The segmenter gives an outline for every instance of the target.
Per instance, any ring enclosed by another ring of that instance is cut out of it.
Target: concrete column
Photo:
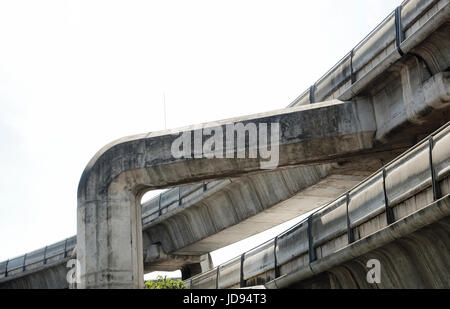
[[[78,256],[81,266],[82,281],[79,288],[143,288],[142,232],[140,199],[126,188],[126,184],[121,184],[124,190],[115,190],[116,186],[110,187],[108,194],[101,201],[89,201],[78,208],[78,221],[84,224],[79,224],[77,239],[79,248]]]
[[[210,270],[215,267],[214,266],[210,255],[209,253],[205,255],[204,255],[200,258],[201,260],[200,262],[186,265],[181,268],[182,276],[182,280],[184,280],[196,275],[199,274],[203,273]]]
[[[201,264],[199,263],[194,263],[196,264],[191,264],[183,266],[181,270],[182,276],[182,280],[185,280],[190,278],[198,274],[201,274],[202,272]]]

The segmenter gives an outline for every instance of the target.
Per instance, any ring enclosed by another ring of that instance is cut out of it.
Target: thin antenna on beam
[[[166,114],[166,107],[165,96],[165,92],[163,92],[163,97],[164,113],[164,128],[167,129]]]

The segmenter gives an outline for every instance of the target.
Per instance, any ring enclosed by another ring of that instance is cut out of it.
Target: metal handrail
[[[404,0],[400,6],[393,11],[367,35],[348,53],[321,77],[317,81],[314,85],[316,85],[323,81],[327,76],[344,62],[350,56],[352,62],[354,51],[362,46],[385,24],[393,17],[401,18],[401,13],[399,16],[399,8],[403,7],[408,4],[411,0]],[[434,199],[437,199],[440,195],[439,188],[436,184],[435,174],[432,162],[433,136],[449,126],[448,122],[444,127],[442,127],[427,138],[430,146],[430,160],[433,194]],[[277,238],[301,226],[311,218],[318,212],[326,208],[332,203],[365,183],[365,181],[356,186],[343,195],[319,208],[309,216],[282,233],[275,238]],[[386,168],[390,166],[414,150],[425,141],[419,142],[419,144],[408,150],[381,169],[369,177],[370,178],[382,171],[385,179]],[[183,204],[182,199],[187,196],[200,189],[194,189],[183,196],[181,196],[181,187],[178,187],[178,201],[178,207]],[[294,100],[289,106],[298,102],[299,99],[302,98],[309,93],[312,98],[314,98],[314,94],[311,95],[311,87]],[[167,208],[174,203],[171,203],[166,206],[158,209],[155,211],[150,213],[143,218],[144,219],[157,213],[161,215],[162,210]],[[401,34],[397,24],[396,31],[396,40],[398,41]],[[67,242],[69,238],[68,237],[65,241],[64,257],[67,257]],[[47,247],[45,247],[44,258],[44,265],[50,257],[46,257],[47,251]],[[388,224],[394,220],[393,215],[387,215]],[[8,273],[8,266],[10,259],[6,261],[5,277]],[[159,195],[160,203],[162,199],[162,194],[175,190],[175,188],[164,192]],[[246,252],[247,253],[271,241],[272,239]],[[25,272],[25,262],[27,255],[26,253],[23,257],[24,258],[23,267]],[[388,203],[385,186],[384,186],[386,206]],[[205,183],[202,190],[207,191],[207,185]],[[389,211],[391,207],[387,207]],[[352,68],[352,75],[354,73]]]
[[[178,204],[176,205],[181,206],[183,205],[183,199],[197,191],[203,190],[202,191],[204,192],[208,190],[207,187],[207,183],[203,183],[203,187],[195,188],[186,192],[183,194],[181,194],[181,186],[165,191],[161,193],[157,196],[148,201],[147,203],[150,203],[156,199],[159,199],[157,208],[152,208],[154,209],[153,211],[148,213],[143,216],[143,220],[154,215],[158,212],[158,214],[157,218],[161,216],[162,214],[162,210],[163,210],[169,207],[174,204]],[[162,206],[162,199],[163,195],[169,193],[167,192],[172,192],[173,189],[173,191],[178,190],[178,197],[175,201],[164,206]],[[152,220],[152,221],[157,219],[156,218]]]
[[[356,81],[355,73],[353,70],[353,62],[354,52],[369,41],[375,34],[387,24],[387,22],[393,18],[395,19],[395,40],[398,52],[403,56],[403,52],[398,44],[402,43],[405,39],[405,29],[402,27],[409,27],[412,25],[402,25],[401,18],[402,18],[401,14],[402,8],[406,6],[411,0],[405,0],[376,26],[376,27],[352,48],[350,52],[346,53],[342,58],[315,82],[312,87],[306,90],[299,96],[294,99],[287,107],[291,107],[295,105],[309,93],[311,99],[316,97],[314,93],[316,86],[329,77],[329,75],[344,63],[350,56],[350,61],[351,71],[350,78],[352,86]],[[328,94],[332,93],[344,83],[344,81],[327,91]],[[310,103],[314,103],[313,101],[310,100]],[[345,79],[346,82],[349,79]]]
[[[67,252],[67,250],[72,249],[74,248],[68,248],[67,242],[74,237],[69,237],[64,240],[64,251],[56,254],[48,254],[48,250],[47,250],[49,246],[46,246],[40,249],[36,250],[37,251],[44,249],[43,255],[42,258],[35,262],[33,262],[29,264],[27,264],[27,259],[30,255],[32,253],[36,251],[26,253],[26,254],[15,257],[16,258],[9,259],[6,261],[5,270],[5,277],[8,277],[8,273],[15,270],[22,269],[22,272],[25,272],[27,270],[27,266],[39,263],[42,263],[42,265],[46,265],[48,260],[52,258],[61,254],[63,255],[63,259],[67,258],[68,257]],[[10,267],[10,261],[13,261],[17,259],[23,259],[22,264],[14,267]]]
[[[327,203],[296,224],[292,227],[272,238],[241,254],[236,257],[225,262],[216,267],[220,267],[241,256],[241,267],[240,271],[241,275],[241,286],[242,288],[243,276],[243,261],[248,253],[265,245],[270,242],[274,241],[275,268],[277,267],[276,262],[276,251],[277,239],[301,226],[306,222],[308,223],[308,243],[309,263],[313,262],[317,259],[315,255],[315,249],[312,237],[312,220],[314,215],[318,212],[325,209],[335,202],[345,197],[347,205],[346,215],[347,223],[347,233],[349,244],[354,242],[353,228],[351,228],[348,212],[349,195],[353,191],[363,186],[371,179],[381,172],[385,178],[386,169],[427,143],[429,144],[430,160],[430,167],[432,176],[433,197],[434,201],[438,200],[441,196],[435,175],[432,157],[432,152],[434,144],[434,137],[444,130],[450,127],[450,122],[447,123],[429,135],[414,146],[404,152],[368,177],[363,181],[333,200]],[[383,191],[385,198],[386,207],[388,207],[387,202],[388,204],[386,187],[383,179]],[[389,225],[395,222],[393,215],[387,217],[387,224]],[[275,270],[275,278],[277,278],[277,273]],[[198,276],[194,276],[190,280],[194,279]]]

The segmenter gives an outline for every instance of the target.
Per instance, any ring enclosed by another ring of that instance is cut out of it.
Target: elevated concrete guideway
[[[345,191],[419,140],[450,119],[448,108],[449,97],[449,84],[447,71],[450,66],[449,17],[448,1],[405,1],[397,12],[390,15],[367,37],[312,87],[293,102],[290,106],[307,105],[318,100],[341,99],[350,99],[357,102],[372,102],[377,123],[376,142],[390,147],[391,151],[373,153],[364,159],[358,156],[357,164],[353,161],[337,164],[317,165],[244,177],[223,183],[215,193],[209,193],[191,203],[192,207],[177,207],[175,202],[168,207],[171,211],[150,223],[145,217],[146,212],[153,220],[157,204],[144,205],[144,244],[144,248],[151,248],[151,244],[160,243],[164,251],[185,255],[205,253],[231,243],[278,224],[316,207]],[[152,267],[158,268],[158,259],[146,259]],[[227,224],[223,224],[223,213],[227,214]],[[401,31],[397,34],[396,25],[401,25],[403,36]],[[216,232],[204,232],[205,228]],[[326,190],[320,189],[325,184]],[[175,188],[172,194],[177,195]],[[299,199],[295,202],[294,195]]]
[[[396,40],[393,14],[389,17],[345,58],[296,101],[293,105],[305,105],[319,100],[340,99],[350,99],[354,102],[328,102],[323,104],[303,107],[305,112],[328,109],[328,116],[321,116],[316,112],[305,117],[315,120],[305,137],[306,144],[291,153],[284,153],[286,166],[299,163],[309,165],[261,174],[257,174],[215,183],[215,187],[200,193],[188,202],[177,205],[176,201],[163,208],[159,218],[154,217],[155,200],[143,206],[144,256],[146,270],[172,270],[193,262],[198,263],[199,256],[293,218],[334,198],[350,188],[421,138],[448,120],[449,86],[448,73],[442,73],[450,67],[449,50],[448,1],[406,1],[401,14],[406,39],[400,45],[403,51],[402,57],[395,48]],[[332,143],[323,148],[321,142],[314,143],[314,139],[320,139],[321,124],[333,122],[340,112],[330,109],[338,106],[353,106],[348,109],[357,115],[363,114],[363,124],[374,127],[366,131],[357,127],[361,120],[351,121],[349,127],[356,126],[353,137],[330,131],[328,138]],[[214,178],[234,176],[251,171],[238,163],[236,170],[210,176]],[[302,139],[302,129],[288,121],[285,126],[287,134]],[[310,156],[308,160],[298,161],[298,153]],[[324,156],[319,159],[308,153],[316,151]],[[188,182],[195,182],[210,177],[202,175]],[[177,195],[178,189],[172,189],[167,195]],[[175,182],[166,181],[164,185],[175,186]],[[336,151],[348,152],[343,156],[336,155]]]
[[[269,241],[209,271],[184,281],[191,288],[233,288],[265,284],[269,288],[450,288],[450,278],[450,122],[448,124],[349,191],[330,203],[317,210],[303,221]],[[367,275],[372,266],[366,265],[373,260],[380,262],[378,282],[368,282]]]
[[[85,274],[81,287],[112,287],[141,286],[143,273],[140,205],[136,206],[139,201],[139,196],[148,189],[174,186],[186,183],[247,174],[260,171],[260,159],[238,159],[234,160],[214,158],[174,159],[169,152],[176,138],[176,131],[165,135],[144,135],[123,139],[106,147],[91,161],[81,179],[79,189],[79,231],[77,241],[79,247],[77,254],[82,266],[82,279]],[[346,161],[358,157],[365,157],[371,154],[387,152],[393,148],[376,142],[375,133],[385,128],[378,128],[373,105],[365,100],[358,102],[330,102],[317,104],[221,122],[220,127],[224,132],[229,124],[244,123],[244,124],[279,123],[281,128],[279,144],[279,168],[284,167]],[[437,74],[431,82],[445,85],[441,90],[435,85],[431,86],[432,92],[424,92],[422,109],[427,109],[437,105],[446,108],[450,102],[441,100],[448,95],[447,74]],[[421,126],[409,126],[414,132],[424,134],[423,129],[431,125],[425,117],[420,117]],[[188,132],[192,135],[200,127],[191,127],[178,133]],[[107,229],[98,230],[98,226],[107,226]],[[238,150],[234,144],[233,152],[236,154]],[[208,128],[211,124],[205,124],[202,128]],[[106,246],[98,246],[103,240]],[[408,114],[403,120],[408,122]],[[117,269],[111,274],[109,269]],[[110,215],[111,211],[117,215]]]
[[[109,145],[96,155],[86,169],[80,181],[78,199],[79,213],[77,242],[78,246],[77,256],[81,263],[82,282],[80,287],[142,287],[143,261],[139,197],[146,189],[168,187],[187,183],[229,177],[235,177],[259,171],[261,167],[261,160],[249,159],[228,160],[224,159],[174,159],[168,152],[175,141],[173,134],[178,132],[166,132],[172,135],[145,135],[124,139]],[[426,58],[416,56],[406,57],[406,63],[399,68],[402,77],[399,84],[390,79],[390,85],[384,84],[382,89],[402,88],[401,95],[383,92],[383,97],[367,97],[351,102],[339,102],[321,103],[306,107],[296,107],[291,110],[263,114],[221,122],[219,126],[225,132],[227,125],[239,123],[257,125],[275,123],[280,124],[279,156],[278,167],[340,162],[375,152],[387,152],[399,143],[405,144],[405,132],[411,139],[411,130],[414,137],[428,133],[429,128],[446,121],[438,110],[448,109],[449,99],[448,74],[440,73],[449,68],[448,54],[439,54],[440,62],[432,67],[426,63]],[[396,50],[386,55],[381,61],[385,66],[411,52],[423,41],[433,45],[432,32],[448,34],[449,6],[449,1],[434,2],[436,9],[428,14],[409,14],[405,4],[405,19],[402,23],[402,11],[395,10],[395,39]],[[355,80],[354,63],[358,63],[354,49],[351,60],[351,84]],[[355,90],[370,79],[365,73],[358,84],[350,86]],[[198,126],[184,129],[178,133],[189,132],[193,135]],[[236,155],[239,150],[234,144],[230,151]],[[392,140],[389,146],[384,143],[387,138]],[[315,97],[315,91],[311,90],[310,99]],[[108,229],[95,228],[106,224]],[[424,28],[413,28],[415,23]],[[371,87],[376,87],[376,81],[372,81]],[[411,29],[408,34],[408,17]],[[217,125],[205,124],[203,128]],[[416,2],[416,7],[424,3]],[[433,69],[439,70],[433,75]],[[406,105],[408,110],[402,111]]]
[[[140,198],[146,190],[174,186],[194,182],[247,174],[261,170],[261,158],[224,159],[220,158],[194,158],[194,149],[187,149],[190,155],[186,158],[174,158],[172,148],[179,135],[189,133],[191,137],[197,129],[211,127],[211,123],[198,127],[190,127],[182,130],[134,136],[116,141],[103,148],[89,163],[80,180],[78,192],[78,214],[77,257],[81,265],[81,287],[141,287],[143,283],[142,221],[141,216]],[[302,164],[337,162],[368,153],[371,150],[384,151],[383,147],[375,148],[373,136],[376,130],[376,123],[371,105],[366,103],[343,102],[333,101],[303,107],[303,106],[215,123],[214,127],[226,132],[228,127],[237,123],[254,124],[261,130],[261,124],[279,124],[280,132],[278,140],[272,140],[270,146],[279,148],[278,167],[287,167]],[[238,148],[236,144],[227,149],[237,158]],[[258,134],[258,146],[262,143],[261,134]],[[347,141],[341,144],[342,137]]]

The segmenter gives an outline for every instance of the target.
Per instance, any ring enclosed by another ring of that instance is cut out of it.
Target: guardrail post
[[[386,169],[384,168],[382,172],[383,178],[383,188],[385,204],[386,215],[387,225],[389,225],[395,222],[395,219],[393,211],[389,204],[386,187]]]
[[[47,247],[49,246],[46,246],[44,250],[44,259],[43,264],[45,265],[47,262]]]
[[[277,259],[276,249],[277,247],[278,236],[276,236],[274,240],[274,267],[275,275],[275,279],[279,277],[280,275],[280,270],[278,266]]]
[[[401,56],[405,55],[400,46],[401,44],[404,40],[404,33],[402,25],[401,15],[402,9],[402,5],[401,5],[397,7],[395,11],[395,21],[396,41],[396,46],[400,56]]]
[[[162,192],[159,196],[158,209],[158,216],[161,216],[162,213],[161,206]]]
[[[64,258],[68,257],[67,256],[67,246],[68,238],[65,239],[64,252]]]
[[[5,277],[9,276],[8,275],[8,270],[9,258],[6,262],[5,269]]]
[[[25,265],[26,261],[27,254],[24,255],[23,266],[22,271],[25,271],[26,263]]]
[[[181,199],[181,188],[179,185],[178,190],[178,206],[180,206],[182,204]]]
[[[315,84],[311,86],[310,89],[309,94],[310,100],[310,104],[316,103],[315,102],[315,92],[316,88]]]
[[[353,229],[351,228],[351,224],[349,216],[349,209],[350,195],[348,192],[346,195],[346,209],[347,223],[347,227],[348,243],[350,244],[354,242],[355,241],[354,236]]]
[[[434,142],[433,137],[429,137],[429,157],[431,174],[433,197],[434,201],[438,200],[441,196],[441,191],[438,183],[436,178],[436,174],[434,169],[432,152],[434,147]]]
[[[220,265],[217,267],[216,278],[216,289],[220,288],[219,287],[219,279]]]
[[[246,283],[244,279],[244,268],[243,270],[244,264],[245,254],[244,252],[241,256],[240,267],[240,287],[242,288],[246,287]]]
[[[353,66],[354,49],[352,49],[350,55],[350,63],[351,79],[351,84],[353,85],[356,81],[356,77]]]
[[[207,189],[207,183],[205,182],[203,182],[203,191],[206,191]]]
[[[317,258],[313,242],[312,231],[312,216],[314,215],[310,215],[307,220],[307,225],[308,223],[307,230],[308,239],[309,253],[309,262],[310,264],[316,260]]]

